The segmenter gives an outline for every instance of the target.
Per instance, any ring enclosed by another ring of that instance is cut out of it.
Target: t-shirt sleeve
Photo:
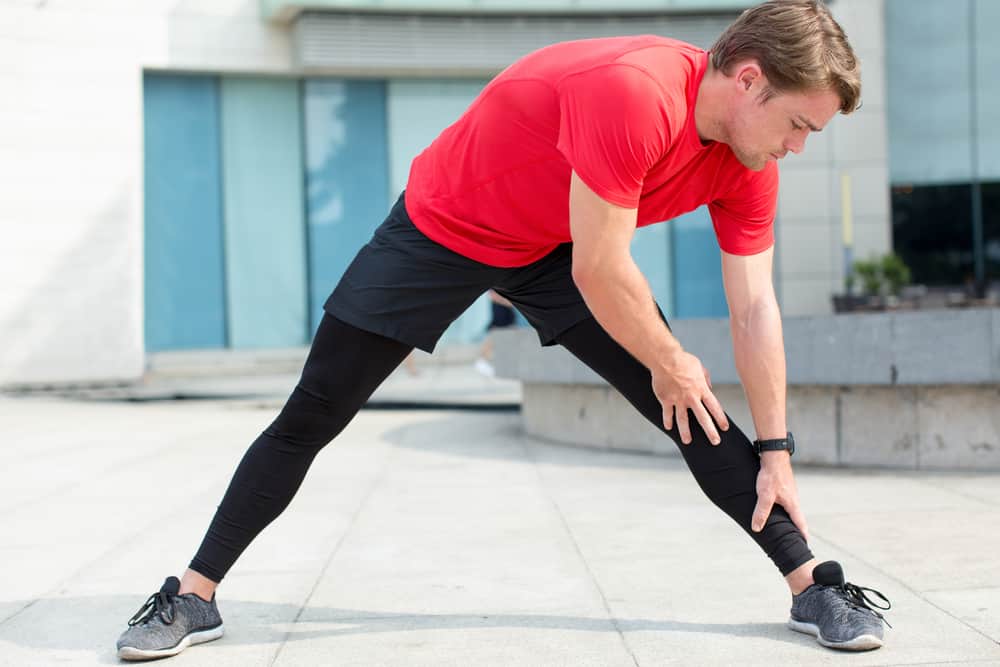
[[[776,212],[779,178],[777,165],[772,162],[759,172],[749,172],[729,194],[710,203],[709,209],[720,248],[729,254],[742,255],[752,255],[765,251],[774,244],[774,221]]]
[[[568,76],[559,83],[560,126],[557,147],[581,179],[602,199],[625,208],[637,208],[645,175],[662,156],[669,146],[669,115],[671,105],[660,85],[647,73],[631,65],[611,64]]]

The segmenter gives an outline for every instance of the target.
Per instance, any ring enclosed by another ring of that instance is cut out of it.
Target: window
[[[912,270],[912,282],[930,285],[961,285],[974,280],[971,185],[967,184],[947,185],[897,185],[892,187],[892,223],[894,249]],[[1000,246],[1000,229],[996,229],[995,241]]]

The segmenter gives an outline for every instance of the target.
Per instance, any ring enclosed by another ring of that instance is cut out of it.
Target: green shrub
[[[876,296],[881,294],[883,280],[881,262],[877,258],[873,257],[868,260],[858,260],[854,262],[853,269],[861,282],[863,293],[869,296]]]
[[[911,273],[909,269],[900,257],[894,253],[890,253],[882,257],[881,266],[881,272],[888,286],[890,294],[899,295],[901,288],[909,283],[911,279]]]
[[[860,281],[863,294],[869,296],[882,296],[884,290],[889,294],[898,296],[902,288],[911,281],[911,272],[902,259],[894,253],[889,253],[880,257],[873,255],[868,260],[858,260],[853,263],[853,272],[844,279],[849,295],[856,280]]]

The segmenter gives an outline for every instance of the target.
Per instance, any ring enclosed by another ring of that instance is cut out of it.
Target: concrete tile
[[[935,475],[926,475],[922,477],[924,483],[938,488],[945,489],[952,493],[994,507],[1000,507],[1000,488],[995,475],[985,471],[980,474],[950,473],[943,473]]]
[[[916,390],[902,388],[844,387],[840,394],[841,462],[848,465],[861,466],[889,466],[914,469],[918,466],[919,431],[915,427],[918,412]]]
[[[863,514],[837,515],[815,515],[810,518],[810,527],[815,534],[832,545],[857,554],[872,566],[917,591],[954,589],[993,586],[1000,576],[1000,559],[994,558],[997,550],[996,536],[1000,535],[1000,510],[924,509],[909,511],[883,511],[873,502],[870,511]]]
[[[924,510],[981,511],[990,507],[977,498],[960,493],[939,484],[939,476],[921,472],[904,472],[867,468],[826,470],[813,468],[802,468],[796,472],[800,494],[807,516],[838,515],[845,521],[860,519],[875,508],[883,512]]]
[[[1000,644],[1000,587],[992,587],[969,590],[953,590],[931,591],[924,593],[925,598],[952,614],[963,622],[978,630]]]
[[[356,621],[334,622],[321,618],[314,620],[299,620],[274,665],[280,667],[313,664],[353,665],[366,667],[370,665],[465,666],[473,659],[479,665],[582,665],[593,667],[635,665],[611,621],[574,615],[512,614],[487,612],[473,615],[421,615],[409,617],[369,618]]]
[[[682,664],[730,664],[738,654],[740,664],[818,664],[836,657],[820,650],[812,639],[786,630],[788,595],[776,571],[759,550],[729,519],[709,505],[678,471],[662,470],[663,485],[641,484],[630,488],[625,480],[610,487],[606,477],[595,486],[591,478],[577,478],[577,468],[555,468],[544,471],[555,500],[640,664],[660,664],[673,658]],[[927,656],[937,660],[969,659],[1000,650],[972,630],[925,603],[902,583],[885,577],[875,569],[847,553],[860,551],[858,544],[845,545],[846,552],[823,537],[812,546],[818,557],[840,559],[852,581],[882,590],[899,608],[891,620],[899,629],[889,631],[889,646],[881,652],[850,657],[865,664],[885,664],[889,661],[916,662]],[[624,512],[602,501],[613,496],[641,511]],[[879,486],[877,479],[860,479],[861,491]],[[704,544],[714,544],[713,564],[705,560]],[[740,571],[740,577],[718,576],[719,571]],[[665,572],[684,572],[684,577],[665,577]],[[947,628],[948,640],[942,643],[940,629]],[[913,483],[907,490],[911,494],[920,488]],[[823,529],[823,520],[812,521]],[[834,519],[843,523],[843,513]]]
[[[1000,470],[1000,414],[997,410],[997,402],[1000,397],[1000,388],[990,386],[981,388],[957,387],[929,387],[920,389],[917,407],[917,428],[919,435],[919,464],[921,468],[959,468],[971,470]],[[961,414],[962,418],[956,419],[955,414]]]
[[[175,657],[176,664],[567,664],[823,664],[844,659],[785,629],[789,596],[778,573],[753,541],[707,500],[682,462],[665,457],[552,445],[524,438],[516,414],[370,411],[359,414],[338,441],[319,456],[289,510],[261,534],[220,587],[219,602],[228,628],[225,638]],[[23,435],[24,452],[36,440],[54,457],[80,422],[109,437],[103,455],[118,462],[137,446],[125,436],[131,427],[178,439],[168,456],[95,472],[94,480],[54,499],[40,511],[0,512],[5,536],[22,533],[19,546],[0,546],[0,664],[113,663],[113,644],[128,618],[167,574],[179,572],[197,544],[248,436],[273,417],[273,411],[244,404],[181,404],[171,409],[129,405],[72,404],[18,402],[19,410],[3,413],[4,426]],[[1000,534],[996,475],[840,471],[803,467],[796,472],[818,557],[841,560],[850,581],[882,591],[893,601],[886,648],[850,658],[859,664],[943,663],[949,661],[1000,661],[991,605],[1000,571],[993,537]],[[184,502],[148,502],[153,487],[186,497]],[[44,417],[53,434],[31,431]],[[158,450],[148,442],[137,447],[152,455]],[[142,475],[146,464],[163,475]],[[25,484],[12,492],[24,498]]]

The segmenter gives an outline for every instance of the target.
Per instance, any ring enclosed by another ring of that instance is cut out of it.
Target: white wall
[[[217,71],[290,72],[290,47],[286,29],[261,22],[255,0],[7,0],[0,4],[0,190],[0,386],[137,379],[143,371],[142,292],[143,225],[142,72],[145,67]]]
[[[891,222],[888,159],[884,37],[884,10],[882,0],[838,0],[830,5],[835,17],[844,29],[862,64],[862,108],[848,116],[838,114],[822,133],[810,135],[802,155],[789,155],[782,163],[776,250],[778,286],[783,315],[788,316],[830,313],[831,308],[830,294],[842,291],[844,278],[841,212],[841,173],[851,176],[854,243],[854,257],[859,259],[886,252],[891,248]]]

